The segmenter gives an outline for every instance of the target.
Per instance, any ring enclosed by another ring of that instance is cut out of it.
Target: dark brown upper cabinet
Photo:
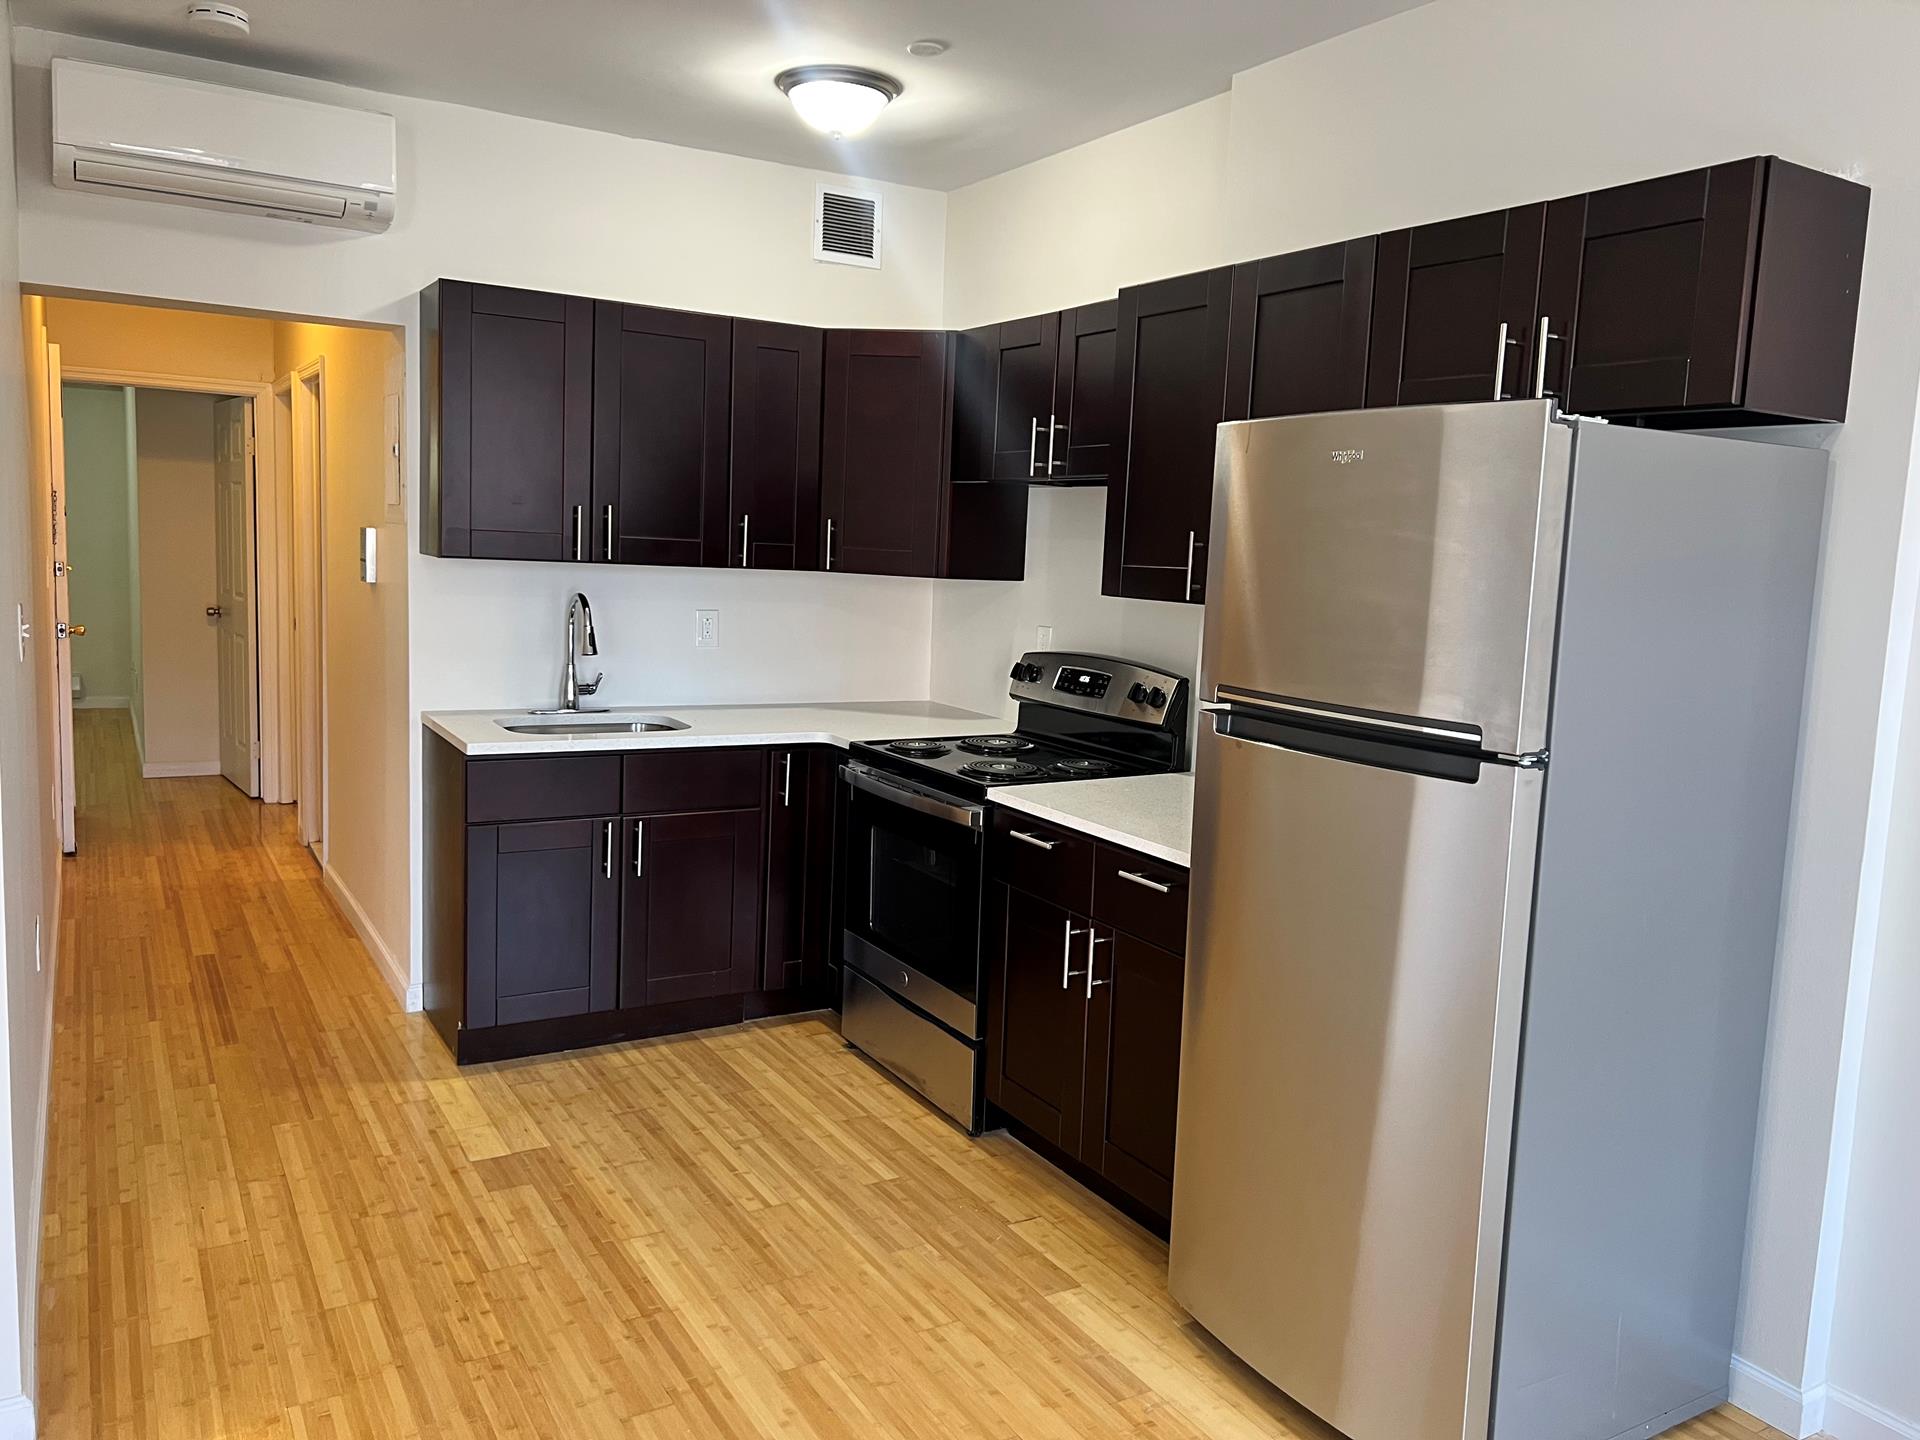
[[[1233,269],[1227,267],[1127,289],[1119,297],[1115,368],[1117,404],[1128,422],[1109,484],[1102,587],[1104,594],[1199,603],[1205,599],[1205,566],[1211,506],[1216,429],[1226,415],[1226,376]]]
[[[738,319],[733,324],[731,473],[727,565],[749,568],[816,570],[820,568],[820,461],[824,334],[816,328]]]
[[[826,334],[822,447],[823,567],[828,570],[856,573],[933,576],[939,560],[948,432],[947,337],[944,332],[834,330]]]
[[[1554,204],[1548,231],[1549,280],[1543,281],[1540,310],[1552,320],[1544,386],[1575,412],[1685,425],[1843,420],[1846,411],[1869,200],[1865,187],[1774,158],[1758,157],[1599,191]]]
[[[1538,299],[1546,205],[1533,204],[1391,232],[1379,237],[1366,400],[1371,407],[1519,398],[1529,393],[1525,363]]]
[[[592,441],[593,305],[586,299],[442,279],[421,294],[425,377],[422,552],[438,556],[530,560],[584,559]]]
[[[594,312],[592,559],[631,564],[720,566],[728,560],[729,404],[733,321],[729,318],[600,301]]]
[[[1047,478],[1056,482],[1088,484],[1108,481],[1115,447],[1124,430],[1125,415],[1116,398],[1115,368],[1119,302],[1111,299],[1060,312],[1058,356],[1052,397],[1058,447],[1053,454],[1053,470]]]
[[[1060,317],[1056,312],[1001,324],[995,329],[991,402],[991,445],[989,478],[998,481],[1024,481],[1051,478],[1052,468],[1065,462],[1059,451],[1054,391],[1060,338]]]
[[[1369,237],[1236,265],[1234,270],[1226,404],[1227,419],[1253,419],[1359,408],[1365,405],[1377,238]]]

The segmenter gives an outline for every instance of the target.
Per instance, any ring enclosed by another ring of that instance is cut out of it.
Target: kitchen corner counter
[[[930,701],[903,701],[738,705],[664,705],[657,707],[618,707],[605,718],[658,713],[687,723],[686,729],[640,733],[567,736],[516,734],[502,726],[530,718],[527,711],[423,711],[422,722],[464,755],[482,757],[725,747],[824,744],[846,748],[851,742],[996,733],[1006,730],[1008,720]]]
[[[1188,772],[1001,787],[989,792],[989,801],[1180,866],[1190,866],[1194,776]]]

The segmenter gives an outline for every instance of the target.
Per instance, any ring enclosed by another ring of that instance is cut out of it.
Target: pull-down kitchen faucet
[[[569,601],[566,613],[565,657],[562,671],[560,700],[556,710],[532,713],[563,713],[602,710],[606,707],[582,707],[579,698],[596,694],[605,674],[598,672],[590,683],[578,680],[577,655],[597,656],[597,639],[590,602],[584,593],[576,592]]]

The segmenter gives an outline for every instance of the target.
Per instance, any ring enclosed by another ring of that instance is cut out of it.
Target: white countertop
[[[1190,866],[1193,793],[1192,773],[1175,773],[1002,787],[988,792],[991,802],[1184,867]]]
[[[722,706],[702,705],[665,705],[657,707],[621,707],[599,715],[582,715],[586,722],[657,713],[688,723],[686,730],[570,736],[516,734],[501,727],[507,723],[552,720],[559,717],[532,717],[525,710],[424,711],[422,722],[469,756],[502,756],[731,746],[829,744],[845,747],[852,742],[993,733],[1008,729],[1007,720],[929,701],[894,701]]]

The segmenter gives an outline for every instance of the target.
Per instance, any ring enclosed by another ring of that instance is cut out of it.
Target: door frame
[[[319,356],[278,377],[269,386],[276,423],[273,447],[275,490],[282,502],[276,515],[286,563],[280,577],[286,606],[284,687],[278,698],[285,741],[283,787],[297,807],[297,827],[301,843],[310,847],[323,867],[327,855],[329,746],[326,718],[326,536],[325,356]],[[311,617],[311,622],[296,632],[292,616]]]
[[[259,747],[260,799],[268,804],[290,800],[292,777],[285,765],[287,735],[271,718],[278,714],[290,648],[292,596],[286,582],[286,561],[277,526],[269,521],[280,513],[284,503],[273,484],[264,482],[259,456],[274,453],[272,390],[271,382],[132,370],[113,367],[68,367],[62,375],[66,382],[227,396],[248,400],[254,438],[249,480],[256,571],[250,604],[256,659],[256,731]]]

